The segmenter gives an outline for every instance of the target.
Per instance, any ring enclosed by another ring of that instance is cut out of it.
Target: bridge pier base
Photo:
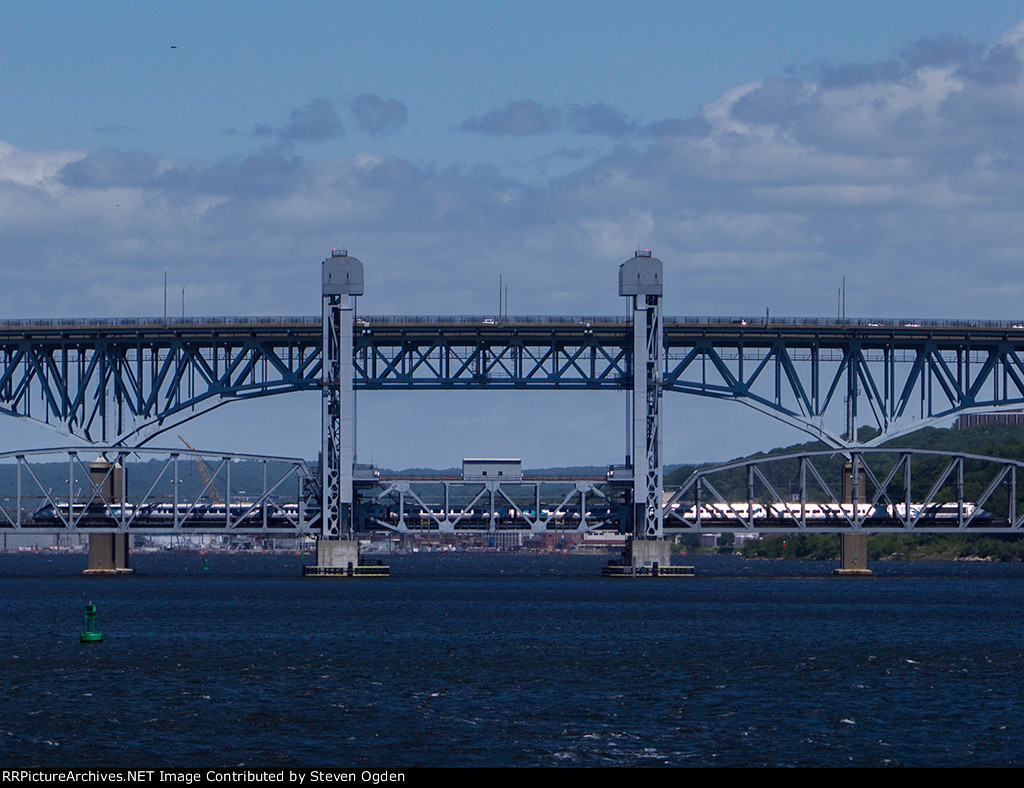
[[[867,548],[867,532],[847,532],[840,534],[840,568],[835,570],[835,575],[848,576],[872,576],[872,571],[866,566]]]
[[[129,567],[129,535],[125,533],[98,533],[89,535],[88,567],[82,574],[104,576],[133,574],[134,570]]]
[[[88,567],[83,574],[103,576],[133,574],[134,570],[129,567],[129,535],[125,533],[96,533],[89,535]],[[126,494],[126,479],[123,468],[120,462],[113,464],[99,456],[89,467],[89,472],[94,494],[89,504],[104,507],[120,502]]]
[[[621,558],[602,567],[602,575],[612,577],[694,577],[693,567],[671,566],[671,544],[663,539],[637,539],[629,536]]]
[[[359,554],[359,544],[357,540],[334,539],[318,539],[316,545],[316,565],[303,567],[303,575],[310,577],[388,577],[390,572],[390,567],[379,562],[372,564],[361,562]]]

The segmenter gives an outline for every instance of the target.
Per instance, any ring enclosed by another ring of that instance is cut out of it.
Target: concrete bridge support
[[[669,567],[671,560],[670,543],[663,539],[632,539],[627,546],[629,562],[631,566],[650,570],[654,572]]]
[[[358,540],[352,539],[322,539],[317,540],[316,557],[316,565],[304,567],[303,575],[313,577],[385,577],[389,575],[389,567],[379,562],[373,564],[361,563]]]
[[[88,567],[83,573],[87,575],[116,575],[131,574],[135,571],[129,567],[129,549],[128,534],[114,533],[89,534]]]
[[[134,570],[129,567],[129,535],[125,533],[95,533],[89,535],[88,567],[83,574],[104,576],[132,574]],[[91,482],[98,492],[90,501],[89,506],[99,508],[106,511],[108,505],[112,505],[122,500],[126,491],[126,480],[123,468],[120,463],[112,464],[103,458],[99,458],[90,464],[89,470]]]
[[[645,539],[629,538],[621,560],[611,562],[602,568],[602,575],[610,577],[692,577],[694,573],[692,566],[671,566],[671,547],[669,542],[663,539]]]
[[[840,534],[840,567],[834,573],[843,576],[871,576],[872,572],[867,566],[866,560],[867,552],[867,531],[845,531]],[[856,460],[845,463],[843,473],[843,503],[856,505],[866,500],[866,473]]]
[[[834,571],[837,575],[848,576],[872,576],[872,571],[867,568],[866,560],[867,546],[867,532],[860,531],[858,532],[845,532],[840,535],[841,542],[840,549],[840,568]]]

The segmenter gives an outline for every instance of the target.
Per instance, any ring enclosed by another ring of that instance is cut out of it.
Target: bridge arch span
[[[169,535],[181,533],[209,533],[314,535],[321,523],[317,476],[305,460],[300,458],[188,449],[100,445],[49,448],[0,452],[0,530],[40,533],[147,533]]]
[[[1024,490],[1019,483],[1024,462],[976,454],[937,450],[863,447],[841,451],[825,450],[749,458],[695,470],[665,501],[665,530],[669,533],[718,532],[767,532],[771,533],[864,531],[869,532],[923,532],[1020,533],[1024,527]]]

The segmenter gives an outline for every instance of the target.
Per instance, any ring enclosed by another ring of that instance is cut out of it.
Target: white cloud
[[[919,42],[885,63],[825,67],[808,79],[768,77],[728,89],[691,123],[664,123],[664,134],[653,141],[638,134],[566,176],[528,187],[494,170],[431,166],[387,155],[385,147],[318,162],[275,151],[215,162],[176,161],[157,153],[67,150],[28,152],[0,143],[0,237],[5,265],[33,265],[40,278],[57,284],[45,298],[10,287],[0,293],[0,307],[9,315],[31,316],[40,308],[64,314],[119,314],[133,302],[123,293],[86,287],[90,271],[103,270],[129,292],[165,269],[191,292],[194,311],[267,312],[316,311],[316,265],[329,248],[343,241],[368,265],[367,310],[378,312],[469,312],[489,310],[498,269],[515,281],[513,304],[523,311],[618,311],[614,270],[639,241],[665,260],[669,273],[699,271],[706,291],[694,294],[698,302],[733,313],[751,310],[775,288],[797,309],[802,294],[814,304],[821,288],[809,271],[831,280],[842,269],[875,293],[872,313],[913,307],[922,314],[1002,316],[1017,309],[1000,287],[970,290],[967,283],[1006,275],[1005,262],[1021,244],[1020,175],[1024,168],[1024,79],[1013,70],[1024,41],[1021,25],[987,48],[952,39]],[[931,285],[944,275],[967,296],[952,303]],[[889,282],[881,262],[899,258],[902,273]],[[137,300],[135,313],[154,312],[152,294]],[[631,124],[614,108],[601,106],[607,118]],[[971,271],[955,256],[970,248]],[[669,299],[666,311],[693,311]],[[684,290],[667,282],[673,298]]]
[[[21,150],[6,142],[0,140],[0,183],[6,182],[23,186],[41,186],[51,179],[68,163],[82,158],[86,155],[84,151],[55,151],[37,152]]]
[[[598,159],[580,158],[575,172],[537,184],[520,183],[497,169],[425,163],[388,155],[384,130],[376,147],[321,160],[300,158],[283,149],[209,162],[176,160],[159,152],[58,150],[29,152],[0,141],[0,315],[5,317],[158,315],[163,308],[163,271],[168,270],[171,312],[176,315],[185,286],[187,314],[313,314],[319,310],[318,264],[333,246],[343,243],[366,264],[367,288],[359,309],[364,314],[494,314],[499,271],[509,287],[510,311],[534,314],[621,314],[616,284],[617,267],[640,243],[666,262],[666,314],[833,315],[841,277],[848,283],[847,314],[871,316],[1020,318],[1024,251],[1024,78],[1014,67],[1024,44],[1024,24],[987,48],[953,39],[919,42],[890,61],[820,69],[807,79],[768,77],[729,89],[692,121],[660,122],[658,137],[644,137],[641,125]],[[379,453],[417,428],[411,405],[367,397],[360,406],[361,418],[379,417],[376,433],[359,444]],[[579,454],[553,456],[551,462],[579,461],[618,455],[619,437],[574,424],[571,413],[549,427],[569,430],[558,445],[578,447]],[[695,459],[696,442],[683,418],[667,439],[671,460]],[[331,112],[322,112],[307,123],[306,139],[340,134]],[[506,447],[533,464],[551,438],[541,430],[521,449]],[[623,119],[610,106],[587,127],[608,130]],[[536,146],[543,133],[507,134],[501,144]],[[620,397],[598,407],[601,422],[618,420]],[[706,412],[705,403],[672,403],[673,412]],[[452,418],[480,420],[459,400]],[[746,422],[732,409],[717,421]],[[522,407],[524,421],[537,411],[532,399]],[[552,153],[567,141],[552,135]],[[741,450],[718,448],[720,459]]]

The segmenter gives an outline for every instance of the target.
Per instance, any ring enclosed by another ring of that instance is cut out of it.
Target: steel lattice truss
[[[533,388],[622,389],[631,386],[632,335],[629,322],[612,318],[515,318],[499,321],[471,316],[467,318],[368,318],[357,322],[354,340],[356,383],[359,388],[379,389],[424,388]]]
[[[94,447],[53,448],[0,453],[0,468],[4,468],[6,485],[0,504],[0,531],[44,533],[103,533],[130,532],[166,535],[201,533],[272,535],[313,535],[321,529],[319,484],[304,459],[189,450],[102,446]],[[240,490],[238,481],[232,482],[232,467],[239,463],[258,464],[263,476],[255,489]],[[64,462],[65,489],[45,480],[42,467]],[[201,464],[208,477],[201,486],[186,480],[192,463]],[[93,476],[90,459],[100,454],[108,466],[99,476]]]
[[[859,530],[874,532],[935,532],[1010,533],[1024,530],[1024,491],[1018,483],[1024,463],[998,458],[955,452],[875,447],[842,452],[818,451],[740,461],[697,470],[665,503],[665,532],[727,531],[777,532],[781,533]]]
[[[321,348],[321,318],[219,318],[161,321],[97,320],[32,321],[10,322],[0,328],[0,411],[51,425],[62,432],[96,442],[120,443],[132,437],[152,437],[170,426],[229,401],[278,393],[319,388]]]
[[[858,426],[870,425],[882,432],[869,446],[955,414],[1024,404],[1024,325],[988,322],[982,325],[956,322],[787,320],[759,324],[752,320],[679,319],[666,322],[666,390],[737,400],[816,435],[837,447],[848,443],[842,435],[855,435]],[[837,414],[836,425],[826,426],[828,414]]]
[[[859,425],[879,428],[879,441],[957,413],[1024,405],[1024,325],[988,322],[785,320],[710,318],[666,318],[663,390],[735,400],[779,418],[840,447]],[[59,431],[93,441],[137,444],[188,418],[233,400],[321,388],[321,317],[292,318],[194,318],[186,320],[108,320],[10,321],[0,325],[0,411],[51,425]],[[629,390],[633,384],[632,338],[630,321],[619,318],[371,318],[356,319],[354,335],[354,384],[357,389],[476,388]]]
[[[927,532],[1018,533],[1024,530],[1024,486],[1018,483],[1024,463],[971,454],[909,449],[864,448],[840,453],[825,451],[767,457],[702,469],[694,473],[664,504],[665,533],[742,531],[767,532]],[[8,482],[0,506],[0,531],[48,533],[128,532],[169,535],[195,533],[316,536],[321,530],[318,477],[303,459],[170,449],[99,446],[0,453]],[[367,468],[356,475],[358,531],[381,529],[400,533],[541,534],[621,530],[628,479],[543,479],[508,481],[462,478],[383,479]],[[259,463],[263,481],[243,492],[232,478],[233,465]],[[210,475],[200,487],[182,478],[198,459],[207,462]],[[40,467],[63,461],[66,489],[46,481]],[[110,466],[96,477],[89,459],[99,452]]]
[[[383,479],[371,485],[361,484],[359,508],[367,529],[381,528],[400,533],[439,534],[554,533],[585,533],[619,526],[623,515],[615,489],[604,480],[562,479],[526,479],[507,481],[437,477],[413,479]]]

